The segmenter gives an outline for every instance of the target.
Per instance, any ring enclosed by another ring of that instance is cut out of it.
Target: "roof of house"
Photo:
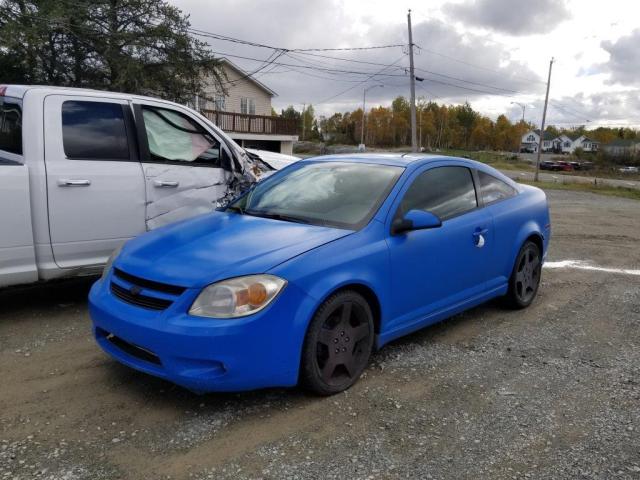
[[[252,74],[245,71],[241,68],[226,58],[221,58],[220,61],[222,64],[226,65],[234,70],[242,76],[239,80],[246,80],[251,82],[255,84],[271,96],[277,96],[277,93],[268,87],[257,79]],[[236,80],[228,83],[234,83],[238,81]]]
[[[605,146],[629,147],[630,147],[637,143],[640,143],[640,141],[636,140],[628,139],[620,139],[618,138],[606,144]]]
[[[543,136],[543,140],[548,140],[550,141],[556,138],[552,134],[547,131],[545,131]],[[541,130],[537,129],[533,131],[539,136],[540,135],[540,131]]]

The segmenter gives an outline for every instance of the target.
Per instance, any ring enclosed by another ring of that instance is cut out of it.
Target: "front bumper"
[[[237,319],[213,319],[190,316],[186,313],[201,289],[187,289],[167,310],[155,311],[129,304],[114,296],[109,287],[111,279],[109,275],[94,284],[89,295],[89,308],[96,340],[103,350],[120,362],[140,371],[165,379],[196,392],[225,391],[238,391],[277,386],[292,386],[297,383],[302,345],[307,325],[315,308],[315,301],[290,282],[270,306],[255,314]]]

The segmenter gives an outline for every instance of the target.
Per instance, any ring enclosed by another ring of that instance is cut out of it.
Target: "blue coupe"
[[[378,155],[364,154],[313,158],[297,162],[255,185],[223,210],[164,227],[131,240],[109,260],[103,275],[90,292],[90,309],[96,341],[109,354],[125,365],[174,382],[196,392],[249,390],[262,387],[303,385],[320,394],[335,394],[353,385],[366,367],[373,349],[498,296],[515,309],[526,307],[535,299],[550,235],[550,218],[545,194],[537,188],[517,184],[489,166],[466,159],[429,155]]]

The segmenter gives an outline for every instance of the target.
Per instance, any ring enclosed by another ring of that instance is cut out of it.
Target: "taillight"
[[[1,85],[0,86],[0,97],[5,95],[7,88],[7,86]]]

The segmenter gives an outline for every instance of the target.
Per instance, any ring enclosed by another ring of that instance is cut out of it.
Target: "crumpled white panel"
[[[234,178],[234,174],[219,168],[167,165],[157,165],[143,164],[146,186],[147,203],[146,208],[146,222],[147,230],[151,230],[170,223],[212,211],[217,207],[220,199],[225,197]],[[155,186],[156,181],[180,182],[177,188]]]

